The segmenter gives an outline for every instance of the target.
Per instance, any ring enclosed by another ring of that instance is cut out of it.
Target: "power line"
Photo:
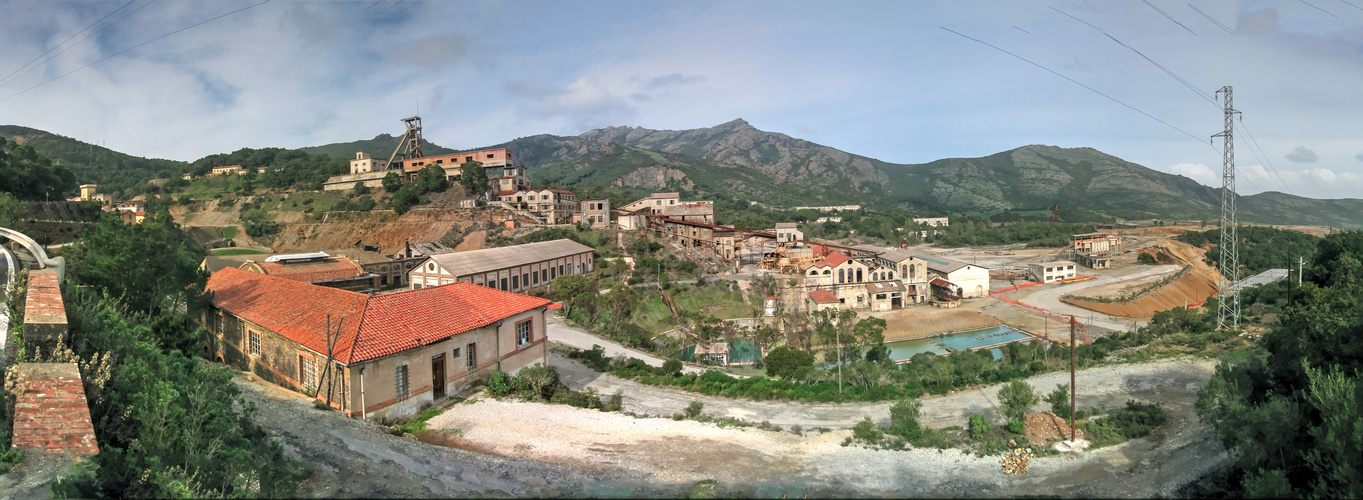
[[[123,9],[137,0],[133,0],[110,12],[103,17],[76,33],[72,35],[65,40],[49,49],[45,52],[12,72],[4,77],[0,78],[0,82],[8,79],[19,71],[27,67],[71,40],[76,37]]]
[[[41,62],[45,63],[52,60],[74,47],[78,46],[85,41],[99,34],[150,5],[158,0],[153,0],[150,2],[142,5],[104,26],[73,44],[66,47]],[[0,84],[0,88],[10,84],[41,66],[41,64],[30,67],[12,79]]]
[[[265,0],[259,3],[254,4],[207,19],[146,41],[125,49],[43,82],[23,90],[0,99],[1,102],[5,101],[84,69],[117,56],[179,33],[210,22],[269,3],[270,0]]]
[[[383,12],[390,10],[400,4],[404,2],[404,0],[399,0],[399,1],[390,6],[382,11]]]
[[[987,46],[1021,60],[1082,87],[1092,92],[1148,117],[1201,143],[1202,139],[1148,113],[1071,78],[1025,58],[989,43],[963,34],[939,25],[939,28],[965,38]]]
[[[1197,37],[1197,33],[1192,30],[1182,23],[1177,20],[1169,14],[1156,6],[1152,4],[1147,0],[1142,0],[1144,3],[1161,14],[1168,19],[1178,25],[1182,27],[1190,33],[1191,33]]]
[[[1357,5],[1347,1],[1348,0],[1340,0],[1341,2],[1363,11],[1363,7],[1360,7]]]
[[[364,10],[366,11],[381,3],[382,3],[383,0],[378,0],[365,9]]]
[[[1013,27],[1018,30],[1030,35],[1033,34],[1015,25]]]
[[[1245,131],[1246,135],[1250,138],[1253,146],[1258,148],[1260,154],[1262,154],[1264,163],[1268,165],[1280,183],[1289,194],[1293,194],[1287,186],[1280,174],[1272,163],[1267,154],[1258,143],[1243,121],[1243,114],[1240,118],[1240,128]]]
[[[1188,6],[1213,23],[1234,37],[1235,33],[1234,32],[1211,16],[1189,3]]]
[[[1116,43],[1132,51],[1164,72],[1198,95],[1216,108],[1215,101],[1186,80],[1179,76],[1133,47],[1117,39],[1102,29],[1077,17],[1069,14],[1054,7],[1049,7],[1053,10],[1068,17],[1086,25],[1098,31]]]
[[[1309,6],[1327,14],[1333,17],[1338,18],[1336,15],[1319,7],[1306,2],[1303,0],[1299,0],[1299,2],[1305,5]]]

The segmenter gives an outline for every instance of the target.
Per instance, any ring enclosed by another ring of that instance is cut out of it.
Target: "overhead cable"
[[[259,3],[254,4],[207,19],[159,36],[138,44],[119,51],[100,59],[42,82],[38,84],[0,99],[0,103],[23,94],[57,80],[117,56],[179,33],[216,20],[269,3],[270,0],[265,0]]]
[[[4,77],[0,79],[0,83],[8,79],[19,71],[32,64],[68,42],[111,16],[135,2],[137,0],[132,0],[107,14],[98,20],[92,23],[80,31],[72,35],[65,40],[49,49],[45,52],[12,72]]]

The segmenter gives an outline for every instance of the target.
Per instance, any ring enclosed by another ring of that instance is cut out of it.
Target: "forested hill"
[[[713,127],[678,131],[654,130],[637,127],[608,127],[573,136],[533,135],[494,146],[511,148],[518,161],[530,167],[532,177],[572,185],[617,185],[646,184],[682,187],[692,184],[707,192],[736,184],[718,179],[742,177],[744,169],[769,182],[771,191],[757,184],[734,196],[785,205],[860,203],[871,206],[904,208],[929,206],[941,211],[988,215],[1006,211],[1047,210],[1058,201],[1066,214],[1075,214],[1084,220],[1158,218],[1219,218],[1220,191],[1181,176],[1161,172],[1091,149],[1033,145],[978,158],[943,159],[921,165],[893,164],[777,133],[761,131],[740,119]],[[1264,193],[1240,198],[1241,220],[1257,223],[1329,225],[1339,227],[1363,227],[1363,200],[1318,200],[1275,193]],[[588,175],[582,173],[589,164],[601,167]],[[669,156],[637,154],[636,150],[658,152]],[[606,148],[613,144],[626,148]]]
[[[300,148],[299,150],[311,154],[320,154],[343,159],[353,159],[355,152],[368,152],[372,157],[388,159],[398,146],[401,138],[386,134],[380,134],[372,139]],[[422,151],[424,155],[429,156],[442,155],[456,152],[456,150],[443,147],[423,139],[422,144]]]
[[[186,163],[173,160],[144,158],[130,155],[61,135],[26,127],[11,125],[0,125],[0,137],[31,147],[54,163],[68,166],[74,175],[77,182],[99,184],[102,192],[120,191],[157,177],[159,173],[175,172]]]

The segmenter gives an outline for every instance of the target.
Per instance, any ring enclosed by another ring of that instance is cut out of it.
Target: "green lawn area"
[[[668,290],[680,311],[697,312],[723,319],[750,317],[751,313],[750,307],[744,303],[741,292],[726,289],[727,281],[720,285],[710,285],[702,287],[684,284],[685,290],[678,291],[681,286]],[[636,323],[650,333],[660,333],[676,328],[672,315],[664,304],[656,290],[648,290],[647,294],[651,295],[642,309],[635,314]]]
[[[245,248],[225,248],[212,251],[214,255],[219,256],[245,255],[256,254],[262,254],[263,252],[255,249]]]
[[[221,234],[224,239],[228,239],[235,238],[238,229],[234,226],[227,226],[221,228]]]

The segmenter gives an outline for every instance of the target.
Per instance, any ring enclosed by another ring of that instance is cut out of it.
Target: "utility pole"
[[[1304,258],[1301,256],[1299,256],[1299,264],[1298,283],[1298,287],[1300,287],[1302,282],[1303,269],[1304,263]]]
[[[1240,310],[1238,283],[1238,248],[1234,158],[1233,135],[1233,116],[1239,112],[1233,109],[1232,86],[1224,86],[1215,93],[1219,96],[1223,93],[1224,117],[1224,131],[1211,137],[1223,137],[1223,166],[1222,211],[1219,266],[1221,275],[1218,281],[1218,330],[1237,330]]]
[[[1077,443],[1076,435],[1075,408],[1076,381],[1075,370],[1076,335],[1077,322],[1073,316],[1071,316],[1071,353],[1070,357],[1071,365],[1071,377],[1070,392],[1071,414],[1070,418],[1071,436],[1070,443],[1073,444]]]
[[[1290,277],[1290,261],[1292,254],[1292,245],[1289,241],[1288,250],[1288,277],[1287,281],[1288,293],[1288,304],[1291,305],[1292,293],[1292,285]]]
[[[839,393],[842,393],[843,378],[842,377],[842,345],[840,339],[840,329],[835,328],[835,334],[838,350],[838,366],[839,388]]]

